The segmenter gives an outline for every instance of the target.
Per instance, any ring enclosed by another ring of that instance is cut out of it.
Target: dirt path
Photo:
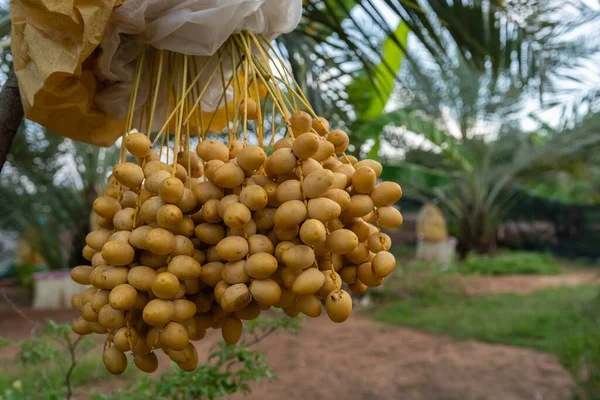
[[[527,349],[469,341],[456,341],[446,337],[431,335],[408,329],[380,325],[356,314],[342,325],[334,324],[324,317],[305,321],[299,335],[283,332],[274,334],[259,344],[258,348],[265,353],[278,377],[275,381],[252,385],[253,392],[249,396],[234,395],[231,400],[326,399],[369,400],[373,399],[434,400],[509,400],[531,399],[554,400],[570,399],[571,379],[553,356]],[[0,335],[16,338],[31,334],[31,324],[18,314],[0,314]],[[48,318],[64,321],[73,317],[71,312],[52,312],[45,315],[40,312],[26,312],[28,318],[41,321]],[[90,390],[111,391],[118,385],[116,380],[109,385],[92,384],[77,390],[77,399],[85,399]],[[205,360],[211,345],[220,337],[214,331],[198,345],[201,360]],[[163,368],[168,368],[167,360],[162,361]]]
[[[600,274],[598,270],[579,270],[556,275],[521,275],[499,276],[465,276],[463,280],[465,284],[466,293],[470,295],[480,295],[488,293],[508,293],[527,294],[539,289],[548,287],[567,286],[573,286],[596,283],[600,283]]]
[[[325,317],[305,321],[303,329],[299,335],[282,332],[271,336],[257,346],[265,353],[278,377],[276,381],[252,385],[253,392],[247,396],[235,395],[232,400],[324,399],[371,400],[377,399],[430,400],[530,400],[566,400],[571,398],[572,379],[553,356],[523,348],[488,344],[475,341],[457,341],[441,336],[435,336],[409,329],[381,325],[356,314],[342,325],[333,324]],[[544,287],[598,283],[598,274],[594,271],[577,271],[554,276],[537,276],[471,277],[465,279],[467,293],[474,295],[510,292],[525,294]],[[40,311],[24,310],[21,314],[14,312],[0,312],[0,336],[16,339],[31,335],[34,321],[43,322],[49,318],[61,323],[68,321],[76,314],[71,311]],[[197,345],[201,360],[206,360],[211,347],[221,336],[213,331]],[[106,386],[100,382],[77,390],[78,398],[84,399],[91,390],[108,391],[114,390],[116,381]],[[161,371],[170,368],[166,357],[161,357]]]
[[[355,316],[341,325],[336,325],[323,318],[307,321],[299,336],[282,332],[265,340],[258,347],[265,352],[279,379],[259,386],[254,384],[252,393],[246,397],[234,396],[234,400],[307,399],[346,399],[350,400],[369,399],[477,400],[490,399],[570,399],[572,381],[553,356],[526,349],[468,341],[457,341],[444,337],[434,336],[408,329],[383,326],[364,318]]]
[[[12,309],[3,311],[0,311],[0,337],[4,337],[13,340],[24,339],[32,336],[37,332],[41,331],[48,320],[52,320],[58,323],[62,323],[69,322],[76,317],[79,313],[72,310],[36,310],[25,308],[21,308],[18,313]]]

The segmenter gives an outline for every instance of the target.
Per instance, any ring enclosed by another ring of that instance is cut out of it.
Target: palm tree
[[[369,101],[382,105],[372,109],[375,116],[385,104],[393,87],[393,83],[403,59],[414,66],[422,63],[416,51],[408,48],[406,36],[409,31],[416,38],[419,48],[425,51],[440,66],[451,65],[458,57],[474,71],[490,70],[495,78],[501,74],[515,82],[526,82],[540,77],[546,63],[542,49],[547,48],[555,32],[556,22],[544,17],[564,5],[557,2],[506,2],[498,0],[457,1],[440,0],[304,0],[305,11],[303,20],[295,32],[280,37],[277,42],[282,54],[286,57],[297,81],[301,84],[318,113],[334,119],[342,127],[344,119],[359,120],[366,118],[356,108],[357,102],[349,100],[345,93],[348,79],[368,82],[372,90],[360,92],[369,94]],[[10,20],[4,7],[0,13],[0,36],[5,37],[0,47],[6,48],[10,42],[9,36]]]
[[[468,172],[469,178],[462,181],[483,179],[475,174],[495,156],[491,153],[480,159],[482,140],[470,138],[475,129],[490,116],[499,119],[512,114],[519,105],[525,88],[534,91],[542,87],[549,73],[564,61],[555,56],[558,50],[571,50],[570,56],[576,55],[577,46],[556,40],[556,33],[564,29],[564,24],[551,18],[553,12],[565,4],[556,2],[504,2],[496,0],[460,1],[440,0],[416,1],[386,0],[376,3],[371,0],[309,0],[305,2],[305,15],[297,31],[278,38],[277,45],[316,110],[340,123],[349,116],[353,143],[357,152],[364,148],[364,143],[369,140],[374,142],[369,154],[377,156],[383,132],[392,139],[399,136],[388,125],[403,126],[428,138],[444,156],[444,163],[459,171]],[[411,173],[427,177],[432,187],[448,180],[448,170],[424,175],[418,166],[412,165]],[[446,109],[452,110],[451,119],[455,121],[462,136],[459,140],[453,140],[446,127],[440,125]],[[465,198],[463,215],[479,215],[480,195],[478,200]],[[539,160],[539,156],[523,163],[504,177],[515,177]],[[390,96],[398,93],[400,108],[390,113],[383,112]],[[401,84],[394,93],[394,84],[402,65],[406,65],[399,79]],[[498,189],[483,191],[493,195],[487,204],[498,198]],[[408,32],[416,39],[414,48],[408,48]],[[487,236],[487,223],[484,228],[469,228],[474,232],[483,229],[482,236]],[[404,174],[410,165],[405,163]],[[395,17],[400,23],[390,22]],[[499,174],[490,170],[490,176]],[[578,5],[577,0],[568,3]],[[489,215],[501,215],[495,211]]]
[[[489,72],[495,81],[502,75],[514,85],[527,83],[533,80],[542,80],[547,68],[551,66],[550,50],[559,50],[563,46],[555,39],[561,25],[552,15],[567,6],[564,2],[552,1],[519,2],[492,0],[460,1],[442,0],[381,0],[307,0],[305,4],[304,18],[296,31],[278,39],[281,51],[285,55],[298,82],[302,82],[318,112],[333,117],[351,113],[357,103],[344,96],[348,80],[361,80],[370,83],[372,98],[379,97],[385,105],[392,87],[385,82],[395,78],[401,64],[397,59],[403,59],[417,70],[423,65],[423,54],[443,71],[449,66],[464,63],[468,69],[477,73]],[[405,32],[410,32],[414,39],[414,48],[407,46]],[[567,2],[581,8],[578,0]],[[396,49],[381,45],[388,41]]]
[[[330,54],[326,46],[310,52],[311,44],[342,40],[353,50],[347,57],[357,65],[370,65],[369,73],[349,72],[351,83],[345,86],[346,96],[341,103],[355,114],[349,128],[356,153],[396,163],[401,152],[387,156],[380,151],[380,144],[395,148],[406,146],[408,151],[401,165],[387,166],[386,178],[403,183],[411,196],[436,200],[444,206],[457,229],[462,253],[474,250],[485,252],[494,251],[497,224],[511,209],[521,189],[540,194],[556,187],[558,173],[572,175],[575,171],[563,161],[576,162],[590,172],[589,151],[584,157],[581,151],[597,148],[598,135],[591,117],[574,129],[558,133],[549,128],[540,135],[527,135],[520,131],[519,122],[524,104],[531,98],[542,97],[552,90],[552,79],[569,67],[590,58],[597,50],[578,39],[562,40],[562,34],[576,30],[591,5],[578,2],[529,2],[522,8],[514,3],[476,1],[471,3],[435,1],[396,4],[392,1],[384,1],[392,10],[407,12],[411,19],[400,17],[400,25],[392,35],[389,29],[380,28],[387,34],[382,51],[364,41],[369,34],[360,30],[361,22],[355,12],[371,2],[328,2],[340,6],[333,8],[318,2],[307,8],[306,30],[322,24],[331,27],[323,33],[308,31],[302,58],[294,53],[294,60],[310,59],[314,65],[320,58],[320,51]],[[413,48],[396,52],[407,43],[401,28],[404,23],[417,39]],[[409,135],[425,138],[426,150],[411,149]],[[572,7],[570,17],[559,21],[555,18],[557,7]],[[312,68],[310,82],[318,81],[319,73],[330,79],[326,69]],[[361,63],[356,62],[364,53],[377,56]],[[399,75],[400,64],[392,62],[400,56],[407,59]],[[385,113],[384,105],[395,104],[397,109]],[[345,21],[334,31],[332,19]],[[354,12],[339,3],[354,4]],[[399,81],[393,92],[394,80]],[[527,179],[536,174],[536,180]],[[304,35],[302,30],[294,35]]]
[[[595,127],[589,130],[582,125],[571,131],[565,131],[542,138],[534,134],[525,135],[518,132],[504,135],[492,141],[476,138],[455,144],[459,150],[457,158],[447,157],[443,154],[429,158],[434,162],[429,169],[408,162],[386,165],[384,178],[397,180],[403,183],[408,196],[426,201],[435,201],[445,210],[459,240],[459,254],[464,257],[469,251],[492,254],[496,248],[496,234],[499,223],[510,214],[524,193],[536,195],[572,203],[578,201],[593,202],[598,194],[589,191],[577,193],[571,184],[561,189],[558,175],[569,177],[568,181],[585,178],[585,173],[598,170],[590,162],[600,146],[600,134],[596,117]],[[580,198],[573,198],[573,194],[578,194]]]

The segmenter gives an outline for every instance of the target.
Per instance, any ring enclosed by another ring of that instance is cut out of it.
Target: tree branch
[[[66,399],[69,400],[72,398],[73,390],[71,380],[72,374],[74,370],[78,363],[75,352],[77,347],[84,336],[80,336],[75,342],[68,341],[67,349],[69,350],[71,358],[71,363],[69,368],[65,377],[65,384],[67,388],[67,392]]]
[[[24,117],[23,107],[21,102],[17,79],[13,69],[11,70],[0,95],[0,172],[6,160],[6,159],[14,138]]]

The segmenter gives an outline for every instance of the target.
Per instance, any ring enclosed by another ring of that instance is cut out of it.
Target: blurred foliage
[[[18,345],[18,351],[13,360],[5,360],[5,367],[0,367],[0,400],[50,400],[69,399],[72,394],[73,388],[96,379],[111,379],[109,373],[105,370],[98,352],[92,352],[97,346],[96,342],[90,337],[78,337],[72,333],[70,324],[58,324],[50,320],[39,336],[17,341],[4,340],[4,345]]]
[[[32,288],[34,283],[33,276],[35,273],[42,272],[47,270],[47,266],[40,266],[27,264],[23,265],[15,266],[16,277],[22,287],[28,288]]]
[[[411,260],[415,257],[416,249],[415,245],[402,243],[403,244],[392,244],[391,248],[389,251],[395,256],[397,263],[402,263],[402,262]]]
[[[45,130],[36,125],[26,123],[15,138],[4,167],[0,176],[0,200],[4,206],[0,214],[0,229],[25,233],[31,247],[44,258],[51,269],[59,269],[84,263],[80,251],[85,244],[85,236],[89,231],[89,222],[92,203],[100,192],[118,156],[117,147],[101,148],[72,141]]]
[[[566,336],[560,340],[558,344],[557,355],[564,368],[570,373],[574,380],[576,385],[575,392],[573,398],[580,400],[596,400],[600,399],[600,331],[596,331],[580,332]],[[596,327],[600,327],[600,323],[596,311],[600,305],[597,299],[593,305],[595,311],[592,311],[592,307],[586,312],[584,317],[590,320]]]
[[[397,299],[426,298],[444,296],[459,296],[464,294],[464,281],[454,268],[449,268],[433,263],[412,260],[399,263],[393,275],[387,279],[381,291],[371,291],[370,296],[378,303],[384,303]],[[395,251],[393,255],[398,255]]]
[[[357,121],[368,121],[378,117],[383,113],[389,98],[393,92],[396,81],[396,75],[398,74],[404,58],[404,51],[400,48],[406,48],[409,31],[407,24],[401,21],[392,36],[387,37],[383,42],[382,58],[380,63],[376,65],[374,71],[370,73],[363,69],[358,72],[356,77],[347,85],[346,90],[350,103],[354,106],[354,110],[357,116]]]
[[[406,297],[413,298],[426,298],[439,296],[458,295],[464,294],[464,282],[452,269],[433,263],[418,261],[413,261],[401,266],[397,284],[394,290]]]
[[[346,87],[357,87],[347,82],[355,80],[364,81],[365,75],[370,82],[370,92],[378,93],[382,100],[387,99],[384,82],[396,70],[400,52],[405,56],[408,63],[419,70],[423,64],[422,53],[442,68],[462,60],[469,70],[477,72],[489,71],[494,80],[502,76],[515,85],[526,83],[544,76],[547,67],[554,63],[549,50],[563,49],[564,45],[555,41],[560,24],[549,16],[566,5],[556,2],[534,1],[524,2],[481,0],[473,2],[460,2],[445,0],[418,0],[414,1],[388,0],[377,2],[373,0],[309,0],[304,2],[304,16],[297,30],[278,39],[281,52],[287,59],[297,81],[301,82],[317,112],[335,119],[361,109],[363,103],[348,98],[343,92]],[[397,35],[399,29],[410,31],[418,44],[415,49],[409,48],[403,35]],[[350,90],[363,99],[365,91]],[[384,42],[395,45],[396,50],[380,43]],[[568,1],[575,6],[579,7],[578,1]]]
[[[388,304],[373,311],[375,319],[390,323],[409,326],[435,333],[445,334],[458,339],[474,339],[492,343],[500,343],[528,347],[548,352],[555,352],[563,337],[574,334],[597,331],[598,325],[583,317],[597,296],[597,286],[585,286],[552,288],[539,290],[528,295],[500,294],[472,297],[437,297],[421,298],[410,301],[399,301]]]
[[[600,131],[579,127],[572,130],[546,136],[543,143],[535,143],[530,135],[520,134],[504,135],[493,141],[477,138],[462,141],[459,150],[450,156],[443,152],[446,162],[433,169],[406,162],[386,165],[384,178],[402,183],[407,196],[427,202],[433,199],[445,211],[451,225],[455,227],[461,255],[465,255],[470,251],[489,253],[495,251],[496,232],[499,223],[518,203],[521,193],[551,182],[556,173],[574,175],[573,162],[590,159],[600,146]],[[588,195],[586,199],[590,201],[593,197]],[[456,162],[453,155],[458,155]]]
[[[561,270],[556,260],[552,255],[545,253],[519,251],[513,252],[508,252],[504,251],[493,257],[482,255],[470,254],[461,262],[457,264],[457,270],[462,273],[469,274],[492,275],[513,275],[517,274],[540,275],[548,275],[559,274]]]

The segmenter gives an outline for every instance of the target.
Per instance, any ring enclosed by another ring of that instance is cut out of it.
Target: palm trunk
[[[23,107],[21,102],[17,78],[14,71],[12,69],[0,94],[0,172],[6,160],[6,159],[14,138],[23,119],[24,115]]]
[[[460,260],[463,260],[469,253],[473,251],[480,254],[494,255],[497,251],[497,228],[494,222],[489,219],[486,211],[482,211],[477,214],[462,220],[459,225],[460,228],[458,238],[457,252]]]

